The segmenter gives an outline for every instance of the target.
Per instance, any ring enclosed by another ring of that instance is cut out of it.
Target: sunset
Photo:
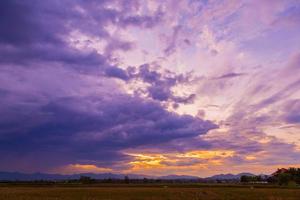
[[[257,175],[270,175],[278,169],[300,168],[300,2],[296,0],[97,0],[51,0],[47,1],[29,0],[0,0],[0,172],[30,174],[35,173],[69,175],[86,173],[136,175],[152,178],[168,176],[181,176],[205,178],[221,174],[232,174],[249,173]]]

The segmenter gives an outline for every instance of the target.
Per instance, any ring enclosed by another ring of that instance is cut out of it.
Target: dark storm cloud
[[[72,48],[66,41],[72,31],[76,30],[88,35],[103,38],[110,41],[105,50],[109,53],[116,50],[128,50],[132,46],[129,42],[113,39],[105,29],[104,25],[113,24],[125,28],[129,25],[145,27],[153,26],[159,23],[162,14],[158,14],[154,16],[130,15],[130,10],[131,6],[137,6],[130,2],[126,6],[122,4],[121,10],[107,8],[106,4],[113,3],[110,1],[39,1],[34,0],[24,1],[13,1],[2,0],[0,4],[1,19],[0,20],[0,41],[1,53],[0,62],[7,64],[13,63],[22,64],[34,61],[43,61],[62,62],[65,64],[83,64],[87,68],[91,65],[104,65],[103,56],[95,52],[85,52]]]
[[[42,154],[37,159],[43,163],[43,155],[52,155],[46,159],[52,159],[59,164],[77,163],[84,159],[96,160],[99,165],[105,166],[121,160],[123,155],[117,152],[128,148],[132,148],[147,145],[153,146],[169,142],[175,139],[194,137],[205,133],[216,126],[210,122],[201,120],[188,115],[179,115],[166,111],[158,104],[154,102],[143,100],[137,97],[130,97],[126,95],[116,95],[109,99],[94,97],[73,97],[58,99],[45,105],[41,105],[38,109],[28,107],[25,109],[20,105],[16,105],[10,110],[5,113],[6,117],[1,117],[0,136],[1,153],[8,152],[12,152],[22,157],[26,157],[38,152]],[[14,115],[12,110],[17,110],[19,118],[15,117],[13,121],[8,121],[4,119],[10,115]],[[92,111],[77,108],[79,105],[96,104],[92,107]],[[107,160],[105,151],[112,156]],[[8,131],[7,127],[15,127]],[[68,159],[55,158],[57,157],[65,157]],[[129,158],[124,156],[123,160]]]
[[[130,12],[136,9],[140,6],[138,1],[131,1],[127,4],[118,1],[113,2],[120,5],[120,9],[115,9],[106,6],[112,2],[106,1],[65,1],[61,2],[53,1],[1,1],[0,9],[4,12],[0,22],[0,47],[0,63],[7,65],[16,65],[27,66],[38,65],[41,67],[48,64],[59,64],[77,70],[81,73],[97,73],[105,76],[117,78],[127,81],[137,78],[150,85],[147,92],[149,97],[155,100],[162,101],[166,101],[170,100],[176,103],[192,103],[195,98],[195,94],[189,94],[185,96],[175,96],[171,90],[172,87],[187,81],[187,77],[168,72],[169,73],[159,73],[151,70],[147,64],[138,68],[138,73],[134,74],[109,63],[111,53],[117,50],[127,51],[134,47],[130,42],[124,41],[114,38],[105,30],[104,26],[108,24],[113,24],[125,28],[128,26],[138,26],[144,28],[150,28],[159,23],[164,14],[158,9],[153,16],[135,15]],[[67,39],[73,30],[79,31],[96,37],[105,38],[108,43],[105,49],[104,56],[95,51],[84,51],[73,47],[68,44]]]
[[[61,41],[60,34],[65,34],[71,29],[75,30],[77,29],[84,32],[98,36],[104,37],[108,35],[103,26],[109,23],[117,24],[121,27],[130,25],[134,26],[151,27],[159,23],[163,14],[159,11],[152,16],[136,15],[130,13],[131,7],[139,5],[134,5],[133,1],[128,2],[125,6],[123,3],[120,10],[106,7],[111,3],[122,3],[117,1],[109,1],[105,0],[97,1],[90,0],[86,1],[74,0],[76,1],[47,1],[29,0],[25,1],[11,0],[2,0],[0,4],[1,17],[0,22],[1,27],[0,31],[1,37],[0,41],[3,43],[18,44],[22,44],[31,43],[35,41],[46,41],[50,42]]]
[[[122,166],[119,162],[128,161],[131,157],[122,153],[124,149],[146,146],[166,145],[175,140],[192,138],[205,133],[211,129],[216,128],[214,123],[187,115],[180,115],[166,111],[159,101],[173,101],[179,103],[191,103],[195,97],[194,93],[183,98],[175,96],[171,90],[174,86],[188,82],[190,77],[166,71],[162,72],[156,72],[147,65],[138,68],[132,67],[122,69],[115,65],[110,63],[111,55],[114,51],[130,51],[134,46],[129,42],[114,38],[105,30],[104,25],[112,24],[124,29],[130,26],[137,26],[141,28],[150,28],[159,23],[163,15],[159,9],[153,16],[132,14],[139,6],[138,1],[38,1],[34,0],[22,1],[10,1],[2,0],[0,4],[0,113],[0,152],[1,158],[0,169],[11,170],[44,170],[75,163],[92,164],[115,168]],[[103,39],[108,43],[103,54],[95,51],[75,48],[68,41],[71,31],[78,31],[87,35]],[[135,96],[127,95],[115,82],[113,78],[123,79],[125,84],[133,80],[138,80],[149,85],[147,89],[148,100]],[[108,7],[110,3],[118,4],[120,8]]]
[[[75,23],[76,19],[81,19],[78,13],[72,10],[76,3],[71,4],[69,1],[65,1],[61,4],[55,1],[7,1],[5,0],[0,2],[0,7],[2,15],[0,23],[0,42],[1,50],[0,62],[3,64],[13,64],[27,66],[33,63],[39,63],[42,67],[47,62],[57,62],[66,65],[84,66],[84,68],[88,68],[92,66],[98,66],[105,65],[105,58],[95,52],[83,52],[69,46],[65,41],[65,39],[71,30],[68,24],[77,24],[71,27],[80,30],[82,25]]]
[[[61,45],[56,45],[50,44],[52,45],[43,46],[35,45],[31,46],[27,46],[26,49],[12,48],[8,48],[10,47],[0,49],[0,63],[5,64],[12,64],[25,66],[29,66],[33,64],[37,64],[41,65],[49,63],[58,63],[63,64],[67,67],[68,66],[74,69],[79,69],[83,70],[88,71],[95,69],[102,69],[107,67],[110,65],[106,61],[105,57],[95,52],[84,52]]]
[[[31,142],[35,140],[37,143],[31,147],[43,146],[43,139],[49,145],[51,140],[55,144],[65,143],[70,136],[78,133],[77,137],[81,136],[80,133],[84,131],[86,133],[80,142],[87,141],[90,145],[94,142],[103,146],[118,148],[122,148],[151,143],[155,144],[183,137],[193,137],[205,132],[209,129],[215,127],[212,123],[191,117],[187,115],[180,116],[176,114],[165,111],[159,104],[149,101],[144,101],[138,98],[126,96],[116,96],[108,101],[99,99],[94,101],[99,101],[97,106],[94,112],[87,112],[79,110],[75,107],[83,103],[88,104],[93,98],[80,99],[76,98],[64,98],[40,107],[37,111],[31,110],[31,116],[34,112],[38,112],[36,121],[31,123],[36,123],[30,128],[23,128],[15,132],[22,133],[24,137],[22,141],[25,145],[27,141]],[[20,115],[23,114],[21,108],[14,107],[19,110]],[[5,138],[10,138],[10,136],[15,137],[13,133]],[[43,136],[39,138],[40,133],[43,133]],[[91,137],[84,137],[87,135]]]
[[[41,11],[39,8],[40,3],[36,1],[24,1],[4,0],[0,2],[0,10],[1,14],[0,25],[0,41],[2,44],[23,45],[29,44],[35,42],[41,42],[46,41],[54,43],[60,42],[60,39],[56,36],[60,33],[64,31],[62,24],[56,23],[57,19],[53,19],[53,17],[58,18],[54,15],[49,16],[49,12],[42,15]],[[46,27],[46,25],[44,20],[51,19]],[[53,34],[54,28],[57,32],[58,30],[58,34]]]

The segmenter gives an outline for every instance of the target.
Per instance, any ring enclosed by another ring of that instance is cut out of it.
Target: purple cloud
[[[129,69],[129,72],[132,79],[136,80],[140,80],[145,83],[149,84],[145,93],[151,98],[155,100],[162,101],[170,101],[176,104],[182,103],[187,104],[193,103],[196,97],[196,94],[190,94],[186,96],[178,96],[174,94],[171,89],[176,86],[182,84],[188,84],[192,82],[193,78],[189,74],[183,75],[185,74],[177,74],[169,71],[159,72],[154,69],[148,64],[140,65],[138,69]]]
[[[231,72],[233,73],[228,73],[218,77],[215,79],[220,79],[233,78],[246,75],[245,73],[239,73]]]
[[[158,73],[150,69],[145,65],[138,68],[136,73],[132,68],[122,69],[115,64],[111,64],[111,54],[115,51],[129,51],[133,47],[132,43],[113,37],[104,27],[110,23],[124,29],[130,26],[135,26],[148,29],[158,25],[164,14],[159,10],[152,15],[143,15],[132,13],[140,6],[138,2],[132,1],[128,4],[117,1],[84,1],[44,2],[31,0],[33,1],[0,1],[0,10],[2,14],[0,21],[0,60],[1,70],[0,81],[0,110],[2,114],[0,118],[0,152],[4,161],[0,165],[1,169],[45,170],[72,163],[84,163],[88,160],[99,166],[120,166],[120,162],[131,159],[122,153],[124,149],[150,145],[154,146],[171,142],[176,139],[192,138],[205,133],[217,127],[213,122],[201,120],[190,115],[180,115],[168,111],[158,102],[171,99],[181,103],[187,103],[193,100],[194,94],[186,98],[174,96],[171,91],[172,87],[185,81],[186,77],[172,73]],[[75,30],[107,41],[103,55],[95,50],[88,50],[73,47],[68,41],[70,33]],[[124,93],[112,78],[117,78],[126,82],[134,80],[140,80],[151,85],[148,89],[149,95],[153,100],[148,100]],[[109,7],[110,3],[117,3],[120,8]],[[23,163],[30,162],[31,166]]]
[[[284,109],[285,113],[283,117],[286,122],[288,123],[295,124],[299,124],[300,122],[300,99],[296,99],[298,100],[292,100],[286,103],[286,106],[285,104]]]
[[[43,152],[47,155],[50,154],[54,157],[52,162],[58,162],[54,155],[58,156],[62,153],[69,158],[63,163],[55,163],[59,164],[77,163],[85,159],[94,160],[99,163],[113,165],[113,160],[107,161],[105,156],[101,157],[106,151],[110,154],[114,153],[118,156],[114,160],[119,161],[122,155],[117,153],[123,149],[134,148],[145,145],[156,145],[166,143],[179,138],[189,138],[204,134],[209,130],[217,127],[213,123],[201,120],[188,115],[179,115],[166,111],[157,103],[140,99],[136,97],[130,97],[126,95],[114,95],[108,99],[96,97],[66,97],[55,100],[43,105],[33,107],[29,106],[25,107],[21,105],[10,105],[12,109],[5,111],[5,117],[1,117],[0,131],[1,145],[1,153],[8,152],[18,153],[22,158],[37,152]],[[86,110],[77,107],[81,105],[91,105],[92,107]],[[43,162],[44,158],[39,156],[39,162]],[[12,116],[14,120],[6,120]],[[13,156],[11,162],[15,162]],[[47,157],[47,161],[52,158]],[[17,111],[17,115],[13,114]]]
[[[180,158],[176,154],[184,155],[190,151],[229,151],[232,156],[219,158],[225,166],[240,165],[260,165],[293,164],[299,156],[299,139],[296,133],[299,128],[299,60],[299,28],[297,24],[299,7],[296,2],[286,1],[267,2],[255,1],[248,3],[243,1],[227,3],[222,2],[180,1],[175,4],[171,1],[153,1],[85,0],[46,1],[30,0],[24,1],[4,0],[0,3],[0,153],[2,160],[0,170],[44,171],[71,164],[88,164],[120,170],[128,168],[134,157],[127,153],[131,150],[135,153],[153,152],[158,155],[166,153],[170,156],[161,165],[186,168],[190,164],[204,164],[205,160],[192,157]]]

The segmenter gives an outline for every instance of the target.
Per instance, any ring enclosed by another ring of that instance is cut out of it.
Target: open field
[[[233,200],[237,199],[242,200],[300,200],[300,189],[295,188],[295,189],[286,188],[266,187],[255,188],[247,187],[205,186],[191,186],[185,187],[184,185],[180,186],[179,185],[170,187],[157,185],[149,187],[143,186],[136,186],[132,187],[115,185],[117,186],[93,187],[72,187],[68,186],[64,187],[50,186],[0,186],[0,200],[145,200],[203,200]]]

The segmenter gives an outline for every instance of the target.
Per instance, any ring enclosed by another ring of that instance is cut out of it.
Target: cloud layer
[[[300,147],[300,105],[299,80],[300,50],[298,46],[300,30],[297,21],[299,17],[299,2],[291,0],[283,1],[192,1],[141,1],[137,0],[125,1],[44,1],[30,0],[26,1],[2,0],[0,4],[0,110],[0,153],[1,157],[0,170],[68,172],[84,171],[141,173],[162,175],[175,173],[207,176],[218,172],[239,171],[271,172],[273,168],[290,165],[299,165]]]

